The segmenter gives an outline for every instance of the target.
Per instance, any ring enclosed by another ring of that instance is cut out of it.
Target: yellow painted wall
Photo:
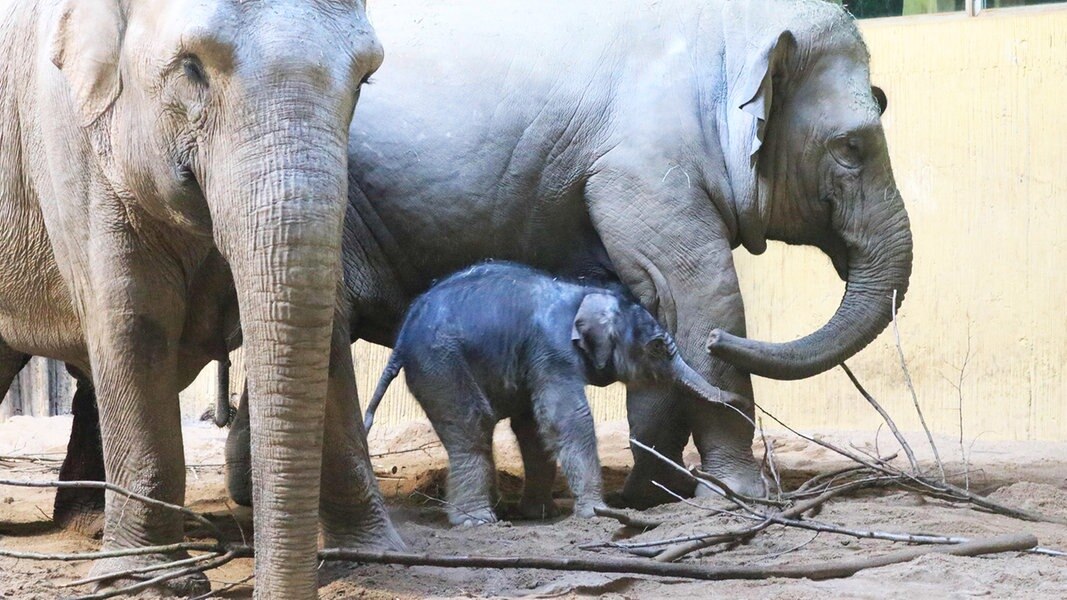
[[[970,345],[970,355],[961,392],[964,434],[967,439],[1067,439],[1067,312],[1067,32],[1067,7],[986,11],[976,18],[956,15],[884,19],[860,22],[872,56],[872,78],[890,97],[884,120],[897,180],[910,212],[915,242],[915,274],[900,316],[901,333],[918,394],[933,429],[955,436],[960,424],[959,396],[954,386]],[[815,250],[774,245],[760,258],[737,252],[751,336],[784,342],[815,329],[832,314],[844,289],[825,257]],[[757,401],[794,426],[810,430],[874,429],[880,422],[839,369],[799,383],[756,380]],[[890,331],[849,362],[859,377],[909,431],[918,428],[897,361]],[[355,347],[359,388],[366,403],[388,356],[388,350],[361,343]],[[379,422],[399,422],[420,417],[420,411],[397,381],[378,414]],[[621,388],[593,391],[594,412],[600,420],[625,418]]]

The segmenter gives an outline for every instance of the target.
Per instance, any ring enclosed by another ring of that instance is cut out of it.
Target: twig
[[[854,386],[867,401],[879,414],[892,433],[895,437],[905,453],[914,473],[918,476],[922,474],[920,467],[912,449],[898,428],[896,424],[890,416],[871,394],[869,394],[846,364],[843,361],[840,365]]]
[[[759,433],[764,447],[763,465],[761,465],[761,474],[764,470],[764,466],[770,473],[775,485],[775,495],[778,501],[781,501],[782,491],[781,481],[775,461],[773,446],[766,436],[762,424],[762,418],[757,419]]]
[[[748,512],[759,516],[758,511],[746,503],[744,498],[735,493],[723,482],[708,473],[702,473],[702,477],[698,477],[695,473],[676,463],[653,448],[648,446],[634,438],[630,438],[631,444],[651,454],[676,470],[686,475],[698,484],[728,500],[733,502]]]
[[[254,574],[237,581],[228,583],[217,590],[213,590],[201,595],[192,598],[189,600],[206,600],[210,598],[233,589],[250,581],[254,578]]]
[[[771,413],[758,404],[754,405],[764,414],[795,435],[805,440],[818,445],[849,459],[856,463],[873,470],[882,472],[888,475],[895,475],[899,473],[894,471],[890,471],[869,462],[860,457],[841,448],[831,443],[803,434],[787,425]]]
[[[760,523],[741,530],[724,534],[715,534],[684,542],[669,548],[656,556],[656,560],[662,562],[672,562],[692,552],[726,541],[748,539],[774,522],[776,518],[791,519],[801,516],[806,512],[820,506],[833,497],[857,487],[845,485],[831,491],[825,492],[813,499],[800,502],[778,513],[768,515],[760,512],[746,503],[735,494],[728,492],[729,488],[719,481],[713,486],[652,448],[632,438],[631,444],[648,452],[673,468],[687,474],[699,484],[702,484],[730,500],[754,516],[763,519]],[[723,490],[717,488],[721,483]]]
[[[743,531],[742,535],[748,538],[778,521],[794,519],[801,516],[805,513],[821,506],[831,499],[846,492],[862,487],[858,484],[851,486],[847,484],[834,489],[824,492],[815,498],[803,501],[777,513],[767,515],[758,513],[754,515],[763,518],[761,522],[750,527],[750,531]],[[717,534],[703,539],[687,542],[668,548],[655,557],[657,561],[670,562],[683,557],[688,554],[722,542]]]
[[[205,516],[181,506],[152,498],[126,489],[110,483],[101,481],[32,481],[0,479],[0,485],[4,485],[16,487],[43,488],[60,488],[103,489],[146,504],[176,511],[191,518],[206,527],[220,540],[224,539],[222,532]]]
[[[219,550],[219,545],[215,543],[189,542],[182,542],[173,544],[79,553],[39,553],[0,549],[0,557],[33,560],[50,560],[68,562],[84,561],[155,554],[167,554],[184,551],[215,552]]]
[[[416,452],[425,452],[430,449],[442,447],[439,442],[427,442],[417,447],[393,451],[389,451],[375,454],[370,454],[370,458],[374,459]]]
[[[945,471],[937,447],[930,430],[925,420],[906,362],[902,346],[897,320],[897,290],[894,289],[892,297],[891,310],[894,335],[898,354],[906,385],[910,393],[920,422],[926,435],[935,459],[942,481],[945,481]]]
[[[647,531],[663,525],[661,521],[646,518],[642,516],[632,514],[622,510],[606,507],[594,507],[594,513],[598,516],[615,519],[624,526],[639,528]]]
[[[964,467],[964,489],[969,490],[970,479],[968,453],[964,443],[963,389],[966,369],[968,365],[971,352],[971,339],[970,320],[967,323],[967,343],[965,356],[962,364],[959,368],[958,380],[954,382],[945,378],[956,390],[958,403],[957,409],[958,415],[959,445],[962,460]]]
[[[753,559],[741,564],[751,564],[765,561],[780,557],[799,550],[811,544],[823,533],[817,530],[812,537],[802,543],[779,552],[777,552]]]
[[[188,567],[160,575],[150,579],[119,588],[111,589],[100,592],[77,597],[75,600],[103,600],[122,595],[126,595],[160,585],[166,582],[177,578],[218,568],[239,557],[241,552],[235,549],[228,552],[222,556],[203,564]]]
[[[411,495],[418,495],[446,507],[455,509],[457,511],[477,522],[484,522],[482,518],[477,517],[456,505],[448,501],[433,497],[418,490],[415,490]]]
[[[77,587],[91,583],[122,578],[128,578],[129,576],[190,565],[195,564],[220,557],[223,554],[216,553],[208,554],[165,563],[160,563],[109,573],[97,575],[66,583],[58,584],[57,588]]]
[[[558,571],[580,571],[610,573],[626,573],[708,580],[790,578],[804,578],[817,580],[847,577],[861,570],[909,561],[927,554],[935,553],[970,556],[1026,550],[1037,546],[1037,539],[1031,534],[1013,534],[978,540],[958,545],[913,547],[876,557],[835,561],[805,565],[758,567],[749,566],[719,567],[695,564],[665,563],[631,559],[605,560],[570,558],[450,556],[344,549],[323,549],[318,556],[324,560],[339,560],[379,564],[396,564],[410,566],[431,566],[451,568],[538,569]]]

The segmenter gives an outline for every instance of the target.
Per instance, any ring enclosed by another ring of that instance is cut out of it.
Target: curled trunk
[[[887,203],[875,217],[860,228],[861,233],[849,245],[849,267],[845,293],[835,314],[821,329],[798,340],[780,344],[761,342],[739,337],[718,329],[711,332],[708,342],[708,352],[752,374],[775,379],[788,380],[807,378],[834,367],[864,348],[888,326],[892,317],[892,299],[895,293],[898,308],[907,290],[912,266],[912,242],[907,213],[895,189],[885,196]]]

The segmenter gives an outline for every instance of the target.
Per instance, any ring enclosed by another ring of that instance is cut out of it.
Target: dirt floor
[[[321,598],[559,597],[605,596],[610,598],[699,597],[763,598],[1067,598],[1067,559],[1014,553],[991,558],[923,557],[912,562],[865,571],[847,579],[818,582],[795,580],[696,582],[661,578],[522,570],[503,571],[386,566],[332,566],[324,568]],[[578,548],[583,543],[628,537],[632,540],[654,539],[736,527],[737,523],[706,510],[715,503],[663,505],[646,513],[672,523],[641,535],[605,518],[585,521],[563,518],[548,522],[508,522],[472,529],[450,529],[438,503],[447,462],[428,424],[413,424],[400,428],[377,430],[371,440],[372,454],[397,525],[413,551],[452,555],[465,554],[552,557],[598,556]],[[1015,521],[899,491],[839,499],[828,504],[818,519],[842,525],[896,532],[948,534],[971,537],[1024,531],[1036,534],[1044,546],[1067,550],[1067,526]],[[1067,518],[1067,443],[977,442],[970,451],[971,489],[992,494],[1002,502]],[[885,553],[900,547],[889,542],[866,540],[773,527],[744,546],[695,559],[717,565],[800,564]],[[50,522],[53,490],[0,487],[0,548],[45,552],[77,552],[97,549],[98,541],[52,529]],[[70,426],[69,418],[34,419],[18,417],[0,425],[0,478],[43,480],[56,478]],[[226,505],[221,460],[225,432],[204,423],[185,427],[189,507],[250,530],[249,511]],[[57,587],[87,574],[89,564],[0,559],[0,598],[68,598],[75,590]],[[787,433],[769,432],[787,489],[817,473],[838,469],[846,464],[827,451]],[[598,427],[608,490],[619,488],[630,460],[625,424],[611,423]],[[516,497],[521,481],[521,464],[509,430],[498,430],[498,463],[505,506]],[[208,574],[216,589],[250,576],[251,560],[239,560]],[[825,438],[874,451],[874,439],[870,433],[836,433]],[[949,473],[963,472],[958,452],[947,438],[941,442]],[[246,583],[216,596],[223,598],[249,598],[251,589]],[[895,450],[883,434],[878,448],[884,455]],[[920,436],[909,436],[918,450]],[[697,460],[691,448],[686,460]]]

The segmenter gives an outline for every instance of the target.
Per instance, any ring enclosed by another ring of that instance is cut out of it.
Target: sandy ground
[[[335,566],[323,568],[322,598],[539,597],[566,598],[601,596],[610,598],[707,597],[807,599],[812,598],[1067,598],[1067,559],[1008,553],[991,558],[923,557],[913,562],[866,571],[847,579],[819,582],[791,580],[696,582],[658,578],[524,570],[501,571],[385,566]],[[547,522],[514,521],[473,529],[450,529],[438,504],[447,460],[427,424],[376,431],[370,442],[375,464],[399,529],[413,551],[448,555],[471,554],[514,556],[596,556],[577,547],[586,542],[624,538],[639,540],[726,529],[738,525],[697,505],[676,504],[647,511],[670,524],[640,535],[604,518],[585,521],[563,518]],[[827,505],[819,519],[856,528],[977,536],[1026,531],[1036,534],[1045,546],[1067,550],[1067,526],[1021,522],[899,492],[843,498]],[[1067,443],[977,442],[970,451],[971,488],[1005,502],[1067,518]],[[799,564],[885,553],[900,547],[888,542],[865,540],[773,527],[747,545],[694,559],[710,564]],[[53,530],[49,522],[53,491],[0,487],[0,547],[45,552],[73,552],[97,549],[98,541]],[[0,425],[0,477],[41,480],[55,478],[69,432],[70,418],[33,419],[19,417]],[[224,433],[205,423],[185,427],[189,506],[250,531],[249,511],[226,506],[221,461]],[[73,595],[72,590],[56,587],[88,573],[89,564],[41,562],[0,558],[0,598],[59,598]],[[814,474],[837,469],[846,464],[823,449],[785,433],[770,432],[787,489]],[[611,423],[598,427],[608,490],[618,489],[630,461],[625,424]],[[499,430],[497,458],[505,506],[515,500],[521,483],[521,464],[509,431]],[[251,560],[240,560],[208,574],[216,589],[249,576]],[[825,438],[874,451],[874,440],[870,433],[836,433]],[[948,439],[940,441],[948,472],[962,473],[958,451]],[[250,587],[243,584],[216,597],[249,598]],[[885,434],[879,444],[882,454],[894,451]],[[686,460],[697,460],[691,448]],[[919,436],[909,437],[919,449]]]

